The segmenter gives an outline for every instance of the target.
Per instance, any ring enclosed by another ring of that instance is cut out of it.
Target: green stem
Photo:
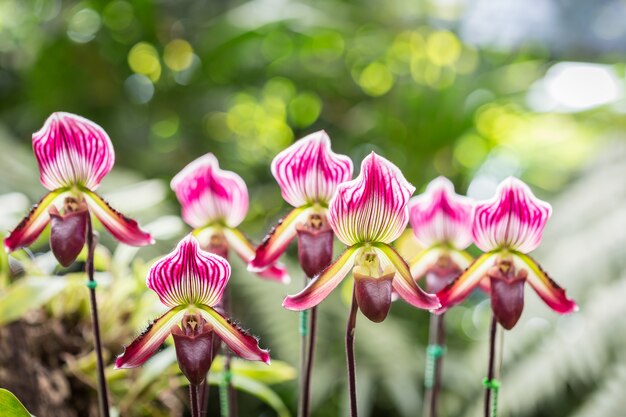
[[[358,306],[356,298],[356,288],[353,286],[352,300],[346,330],[346,350],[348,375],[350,402],[350,413],[351,417],[358,417],[357,404],[356,379],[356,367],[354,351],[355,330],[356,326],[356,319],[358,310]]]

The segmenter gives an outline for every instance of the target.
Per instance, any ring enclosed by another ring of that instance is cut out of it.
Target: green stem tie
[[[436,344],[432,344],[427,346],[426,353],[427,354],[426,358],[425,377],[424,384],[426,389],[431,389],[434,385],[435,373],[436,361],[440,358],[445,355],[446,351],[446,347],[441,345]]]
[[[499,390],[500,386],[500,382],[496,379],[489,380],[487,377],[483,381],[483,386],[487,389],[492,390],[492,412],[491,417],[497,417],[498,395]]]
[[[98,285],[96,281],[94,281],[88,280],[87,282],[86,280],[86,285],[89,289],[94,290],[96,289],[97,285]]]
[[[232,373],[229,371],[224,371],[223,375],[223,379],[219,386],[220,408],[222,417],[229,417],[230,413],[229,406],[229,396],[228,391],[230,383],[232,379]]]
[[[304,310],[300,312],[300,318],[299,327],[300,335],[304,337],[307,336],[308,332],[308,316],[309,312],[308,310]]]

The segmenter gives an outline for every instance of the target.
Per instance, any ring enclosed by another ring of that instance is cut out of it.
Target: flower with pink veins
[[[143,246],[153,243],[151,236],[139,228],[138,224],[115,210],[95,192],[103,178],[112,170],[115,156],[111,140],[105,131],[97,124],[80,116],[62,112],[57,112],[48,117],[42,129],[32,135],[33,150],[39,166],[40,181],[49,191],[12,232],[3,241],[8,252],[31,245],[40,235],[48,223],[52,223],[51,238],[51,247],[58,260],[66,267],[73,262],[84,245],[89,212],[94,214],[108,231],[120,242],[135,246]]]
[[[353,167],[349,157],[334,153],[331,149],[330,137],[323,131],[318,131],[299,140],[276,156],[272,162],[271,171],[279,185],[283,198],[295,208],[273,228],[256,250],[256,255],[249,264],[249,269],[255,271],[266,267],[277,260],[296,236],[298,236],[298,254],[300,263],[307,276],[312,277],[329,264],[332,259],[332,244],[333,234],[327,219],[328,205],[340,184],[351,179]]]
[[[212,332],[219,338],[237,355],[245,359],[270,363],[270,357],[268,351],[259,348],[257,339],[242,330],[216,310],[229,279],[231,271],[229,263],[222,257],[200,249],[198,241],[193,235],[189,234],[177,246],[173,252],[157,261],[148,272],[147,286],[157,294],[160,300],[169,310],[157,319],[118,356],[115,363],[116,368],[131,368],[140,366],[154,354],[170,334],[179,335],[186,330],[188,320],[202,325],[203,332]]]
[[[417,240],[424,249],[410,263],[412,276],[417,280],[425,276],[428,291],[436,293],[445,287],[461,273],[472,261],[472,257],[464,250],[472,243],[471,226],[471,219],[472,203],[470,199],[455,193],[453,184],[446,177],[438,177],[430,183],[424,193],[411,199],[409,203],[409,220],[414,234]]]
[[[438,293],[443,306],[440,312],[462,301],[482,280],[488,280],[490,288],[492,308],[498,322],[507,329],[511,329],[520,317],[523,307],[524,285],[527,281],[546,304],[561,315],[578,310],[576,303],[567,297],[564,290],[555,283],[528,254],[539,246],[545,226],[553,210],[549,204],[536,198],[528,186],[517,178],[509,177],[499,185],[495,195],[492,199],[475,203],[473,211],[472,234],[475,244],[485,253],[478,258],[450,285]]]
[[[404,177],[399,169],[389,161],[372,152],[362,162],[360,175],[355,179],[339,185],[337,193],[330,203],[328,211],[328,220],[336,235],[348,248],[336,261],[325,269],[300,293],[285,298],[282,306],[292,310],[306,310],[322,302],[341,281],[352,271],[355,278],[355,292],[358,306],[369,319],[376,322],[384,320],[390,308],[392,289],[407,302],[418,308],[435,309],[440,306],[436,296],[424,292],[413,280],[409,267],[403,259],[389,244],[403,232],[408,222],[407,202],[415,189]]]
[[[248,191],[245,183],[241,177],[233,172],[220,169],[218,160],[213,154],[209,153],[200,157],[189,164],[171,180],[171,187],[181,204],[183,220],[194,229],[193,233],[199,240],[203,249],[227,257],[230,247],[247,263],[255,256],[254,246],[237,228],[244,219],[248,211],[249,202]],[[290,279],[284,267],[272,263],[257,271],[260,277],[281,282],[288,283]]]

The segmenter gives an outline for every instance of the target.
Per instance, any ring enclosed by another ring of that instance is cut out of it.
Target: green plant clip
[[[230,417],[229,393],[228,392],[229,386],[232,380],[232,373],[229,369],[229,371],[223,371],[223,379],[219,387],[220,406],[221,416],[224,417]]]
[[[500,382],[496,379],[491,379],[485,378],[483,381],[483,386],[487,389],[492,391],[492,400],[491,417],[497,417],[498,395],[499,390],[500,386]]]
[[[436,344],[432,344],[427,346],[426,352],[427,356],[426,355],[425,377],[424,384],[426,389],[430,389],[434,386],[435,372],[435,367],[437,359],[445,355],[446,351],[446,347],[442,345]]]
[[[300,331],[300,336],[307,336],[308,332],[308,315],[309,311],[308,310],[304,310],[300,312],[299,332]]]
[[[96,289],[98,284],[97,283],[94,279],[94,281],[88,280],[87,282],[86,280],[86,285],[89,289],[94,290]]]

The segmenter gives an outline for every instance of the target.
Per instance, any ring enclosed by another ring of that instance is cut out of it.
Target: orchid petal
[[[492,199],[477,203],[474,208],[472,233],[474,241],[479,248],[486,252],[499,248],[507,248],[524,253],[528,253],[539,246],[545,226],[551,214],[551,206],[547,203],[536,198],[528,186],[520,180],[510,176],[499,185],[495,195]]]
[[[237,229],[229,228],[224,228],[223,231],[225,237],[228,243],[246,264],[250,262],[255,256],[255,249],[251,242]],[[280,264],[271,264],[268,268],[255,273],[259,276],[266,279],[280,282],[286,284],[290,282],[290,276],[289,276],[286,268]]]
[[[410,268],[402,257],[390,246],[386,244],[377,243],[372,245],[380,257],[386,260],[392,264],[396,271],[393,281],[393,287],[400,297],[410,304],[418,308],[433,310],[441,306],[436,295],[427,293],[418,286],[412,276]]]
[[[411,275],[414,280],[418,280],[424,276],[432,265],[434,265],[441,255],[446,252],[440,249],[435,247],[436,248],[427,249],[419,253],[418,256],[409,262],[410,269]]]
[[[415,188],[404,177],[399,169],[389,161],[373,152],[363,160],[359,176],[354,180],[345,182],[338,187],[337,193],[329,205],[328,220],[330,225],[339,239],[348,246],[365,242],[376,242],[389,243],[398,238],[405,228],[408,221],[407,203]]]
[[[472,243],[471,226],[471,219],[472,203],[470,199],[455,193],[453,184],[446,177],[438,177],[430,183],[424,193],[411,199],[409,203],[409,219],[414,233],[419,242],[426,247],[438,244],[447,244],[457,249],[465,249]]]
[[[230,266],[224,258],[202,250],[196,238],[190,234],[183,238],[173,251],[155,263],[149,271],[146,283],[149,288],[156,292],[162,303],[169,307],[174,307],[180,305],[194,305],[203,304],[209,306],[214,306],[219,302],[230,276],[231,270]]]
[[[460,270],[464,270],[469,267],[474,260],[474,258],[466,252],[462,250],[447,249],[447,253],[455,264],[459,267]]]
[[[204,305],[200,305],[200,312],[204,318],[226,345],[237,355],[248,360],[261,361],[269,365],[270,361],[270,356],[268,351],[260,348],[258,344],[258,339],[252,336],[224,317],[212,308]]]
[[[47,194],[36,204],[33,206],[28,214],[4,240],[4,244],[7,251],[11,252],[21,247],[25,247],[31,245],[39,236],[49,222],[50,218],[48,210],[54,203],[61,200],[68,189],[58,189]]]
[[[317,276],[299,293],[292,296],[287,296],[283,302],[283,306],[289,310],[300,311],[314,307],[323,301],[337,286],[353,268],[355,257],[362,245],[356,245],[346,249],[342,255],[332,264],[325,269]]]
[[[179,324],[187,311],[184,307],[180,306],[172,309],[157,319],[145,330],[129,345],[125,349],[123,353],[117,357],[115,364],[116,369],[131,368],[140,366],[156,352],[170,334],[172,327]]]
[[[578,307],[576,303],[567,297],[564,289],[554,282],[538,264],[537,262],[527,255],[516,253],[513,258],[516,269],[523,269],[528,271],[527,281],[545,303],[552,309],[558,313],[565,314],[578,311]]]
[[[482,255],[478,258],[453,282],[437,294],[442,305],[442,307],[435,312],[441,314],[454,305],[458,304],[466,298],[476,286],[480,284],[488,270],[493,266],[499,254],[495,253],[487,253]]]
[[[334,153],[331,149],[330,137],[322,130],[309,135],[297,141],[292,145],[281,152],[272,161],[271,170],[280,187],[283,198],[294,207],[298,207],[316,202],[328,203],[335,193],[338,185],[343,182],[351,179],[353,168],[352,162],[349,157]]]
[[[105,131],[97,124],[85,118],[70,113],[56,112],[49,117],[42,128],[32,136],[33,149],[39,166],[41,183],[46,188],[50,190],[77,185],[93,190],[98,187],[102,179],[113,167],[115,156],[111,140]]]
[[[310,206],[304,206],[292,210],[285,218],[281,219],[278,223],[268,234],[257,248],[255,256],[248,264],[248,269],[253,272],[265,270],[269,266],[277,261],[289,244],[296,236],[296,226],[300,223],[305,223],[309,215],[313,212],[314,208]]]
[[[200,228],[214,222],[222,222],[230,227],[236,227],[243,221],[247,213],[249,204],[248,190],[245,183],[241,177],[233,172],[220,169],[218,160],[213,154],[209,153],[200,157],[189,164],[172,179],[171,186],[177,197],[182,207],[182,216],[185,222],[194,228]]]
[[[125,244],[133,246],[145,246],[155,243],[150,234],[142,230],[136,221],[125,216],[111,207],[110,205],[97,194],[85,189],[81,189],[90,210],[100,221],[105,228],[119,241]]]

